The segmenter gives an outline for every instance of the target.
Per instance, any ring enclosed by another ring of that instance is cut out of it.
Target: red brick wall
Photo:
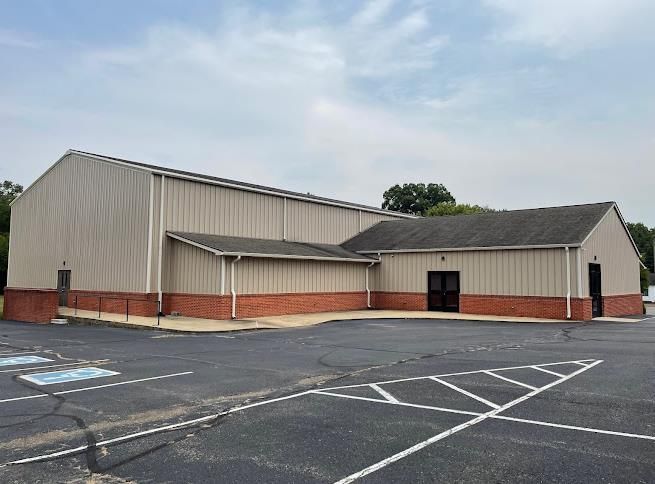
[[[147,294],[143,293],[119,292],[74,290],[70,290],[68,297],[68,307],[74,308],[76,304],[78,309],[94,311],[98,311],[100,302],[102,306],[100,312],[106,312],[124,314],[129,308],[129,314],[139,316],[156,316],[158,308],[157,302],[158,296],[156,293]]]
[[[427,310],[427,294],[423,293],[403,292],[387,292],[378,291],[372,292],[371,299],[372,308],[379,309],[413,310]]]
[[[561,297],[512,296],[484,295],[473,295],[461,294],[460,299],[460,313],[506,316],[519,316],[555,319],[566,319],[566,299]],[[372,306],[377,309],[418,310],[427,310],[427,298],[425,293],[392,292],[372,292]],[[591,320],[591,299],[587,298],[581,299],[572,298],[571,303],[572,320]]]
[[[178,312],[184,316],[209,319],[218,319],[223,320],[231,318],[231,296],[192,294],[181,294],[163,294],[163,311],[166,315],[172,312]]]
[[[626,295],[621,295],[603,296],[603,316],[613,316],[636,315],[643,314],[643,305],[642,296],[639,294],[630,294]]]
[[[533,317],[555,319],[566,319],[566,298],[560,297],[522,296],[488,295],[482,295],[460,294],[460,311],[464,313],[506,316]],[[576,301],[576,312],[574,315],[574,301],[572,298],[572,319],[585,319],[584,308],[584,302]]]
[[[45,323],[56,317],[58,308],[58,295],[57,290],[41,289],[5,288],[4,293],[4,314],[3,318],[6,320]]]
[[[367,309],[366,292],[336,292],[334,293],[291,293],[269,294],[245,294],[237,295],[236,304],[236,318],[242,318],[291,314],[350,310]],[[231,319],[231,296],[184,294],[164,294],[164,311],[167,315],[175,310],[184,316],[213,319]]]

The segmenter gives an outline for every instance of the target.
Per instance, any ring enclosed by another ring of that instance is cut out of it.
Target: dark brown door
[[[589,281],[590,295],[592,299],[592,317],[599,317],[603,315],[603,311],[601,277],[601,268],[600,264],[590,263],[589,266]]]
[[[453,271],[430,271],[428,274],[428,309],[436,311],[444,311],[459,312],[459,295],[460,291],[459,282],[459,272]]]
[[[67,306],[68,302],[68,294],[70,290],[70,280],[71,270],[59,270],[58,275],[57,288],[59,296],[59,306]]]

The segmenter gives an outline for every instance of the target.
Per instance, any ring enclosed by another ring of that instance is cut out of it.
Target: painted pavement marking
[[[105,359],[101,360],[96,360],[94,361],[84,360],[77,362],[49,365],[33,367],[25,367],[8,369],[4,370],[0,370],[0,374],[3,373],[15,372],[26,371],[30,371],[42,369],[61,367],[70,366],[90,364],[101,364],[109,362],[111,360]]]
[[[119,375],[119,372],[93,367],[85,367],[81,368],[39,373],[27,375],[21,375],[19,378],[41,386],[76,381]]]
[[[379,387],[378,385],[374,384],[370,384],[369,386],[374,390],[381,395],[387,400],[394,403],[399,403],[399,402],[395,397],[385,390]]]
[[[5,366],[23,365],[28,364],[47,362],[52,362],[52,359],[45,358],[38,356],[30,355],[28,356],[16,356],[4,358],[0,358],[0,367]]]
[[[242,406],[234,407],[225,411],[173,424],[162,426],[101,441],[93,445],[85,445],[52,453],[34,456],[0,464],[0,468],[27,463],[44,461],[83,453],[91,448],[114,445],[134,440],[146,436],[182,429],[193,426],[214,421],[220,417],[252,408],[309,395],[320,395],[364,401],[392,405],[427,409],[442,412],[469,415],[477,417],[461,425],[448,430],[428,440],[433,441],[439,440],[478,422],[488,418],[556,428],[655,441],[655,436],[560,424],[548,422],[510,417],[498,414],[502,411],[566,380],[602,362],[602,360],[580,360],[563,362],[543,364],[538,366],[551,366],[568,363],[576,363],[584,367],[565,377],[541,388],[536,388],[530,393],[499,408],[483,414],[475,412],[405,403],[401,402],[395,403],[388,400],[376,399],[336,393],[329,391],[339,388],[347,388],[367,386],[371,384],[353,385],[305,391],[290,395],[258,402]],[[58,393],[69,393],[133,382],[120,383],[84,389],[73,390]],[[490,370],[480,370],[469,372],[461,372],[456,374],[469,374],[486,372]],[[518,368],[529,368],[531,365],[517,367],[505,368],[496,368],[495,371]],[[430,377],[418,377],[393,381],[404,381],[425,379]],[[178,375],[174,374],[150,379],[165,378]],[[421,448],[430,445],[423,442]],[[451,376],[454,374],[445,374],[437,376]],[[387,382],[378,382],[373,384],[379,385]],[[582,361],[592,363],[583,365]],[[39,397],[48,395],[36,395]]]
[[[501,407],[496,404],[477,395],[467,391],[453,384],[440,379],[436,377],[431,377],[430,379],[454,390],[465,395],[481,402],[488,406],[497,409]]]
[[[367,475],[377,471],[393,463],[419,451],[424,448],[436,442],[452,435],[464,429],[471,427],[520,403],[583,372],[588,370],[594,366],[602,363],[602,360],[598,360],[593,363],[549,384],[534,390],[525,395],[459,425],[447,430],[378,462],[346,477],[336,482],[335,484],[347,484]]]
[[[527,388],[532,390],[536,390],[537,387],[532,386],[516,380],[511,379],[493,372],[491,371],[486,371],[486,370],[481,373],[483,373],[493,377],[506,381],[513,384]]]
[[[109,384],[95,386],[69,390],[54,392],[51,394],[41,394],[21,397],[9,398],[0,400],[0,403],[2,403],[48,397],[52,395],[59,395],[75,393],[123,385],[143,382],[191,374],[194,372],[192,371],[171,374],[139,379],[113,383]]]

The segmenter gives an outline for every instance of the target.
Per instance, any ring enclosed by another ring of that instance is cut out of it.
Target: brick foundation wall
[[[614,316],[637,315],[643,314],[643,302],[640,294],[630,294],[626,295],[619,295],[603,296],[603,316]]]
[[[184,316],[208,319],[216,319],[223,320],[231,318],[231,296],[209,295],[197,294],[165,293],[163,296],[163,310],[164,314],[170,314],[173,312],[178,312]]]
[[[371,304],[373,308],[378,309],[414,310],[419,311],[427,310],[427,294],[423,293],[403,292],[388,292],[376,291],[371,293]]]
[[[4,293],[4,319],[18,321],[44,323],[48,322],[57,315],[58,303],[58,294],[56,290],[52,289],[35,289],[13,288],[5,288]]]
[[[156,316],[158,308],[157,302],[158,296],[156,293],[144,294],[146,293],[120,292],[98,291],[70,290],[68,297],[68,307],[74,308],[77,302],[77,309],[93,311],[98,311],[101,302],[101,312],[105,312],[123,314],[129,309],[129,314],[139,316]]]
[[[566,298],[562,297],[516,296],[483,295],[460,294],[460,313],[506,316],[534,317],[553,319],[566,319]],[[372,306],[376,309],[416,310],[427,310],[427,296],[423,293],[397,292],[372,292]],[[571,314],[573,320],[591,320],[591,298],[585,298],[581,299],[571,298]]]
[[[460,311],[463,313],[507,316],[530,317],[554,319],[566,319],[566,297],[522,296],[494,295],[482,295],[460,294]],[[571,298],[571,319],[578,320],[591,320],[591,299],[587,298]]]
[[[291,293],[269,294],[245,294],[237,295],[236,304],[236,317],[241,318],[307,313],[367,309],[366,292],[339,292],[329,293]],[[164,311],[166,315],[176,311],[185,316],[212,319],[231,319],[231,296],[187,294],[164,294]]]

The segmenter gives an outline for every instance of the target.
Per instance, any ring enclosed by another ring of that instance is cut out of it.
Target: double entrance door
[[[459,272],[453,271],[430,271],[428,274],[428,309],[435,311],[444,311],[459,312],[459,297],[460,289]]]

